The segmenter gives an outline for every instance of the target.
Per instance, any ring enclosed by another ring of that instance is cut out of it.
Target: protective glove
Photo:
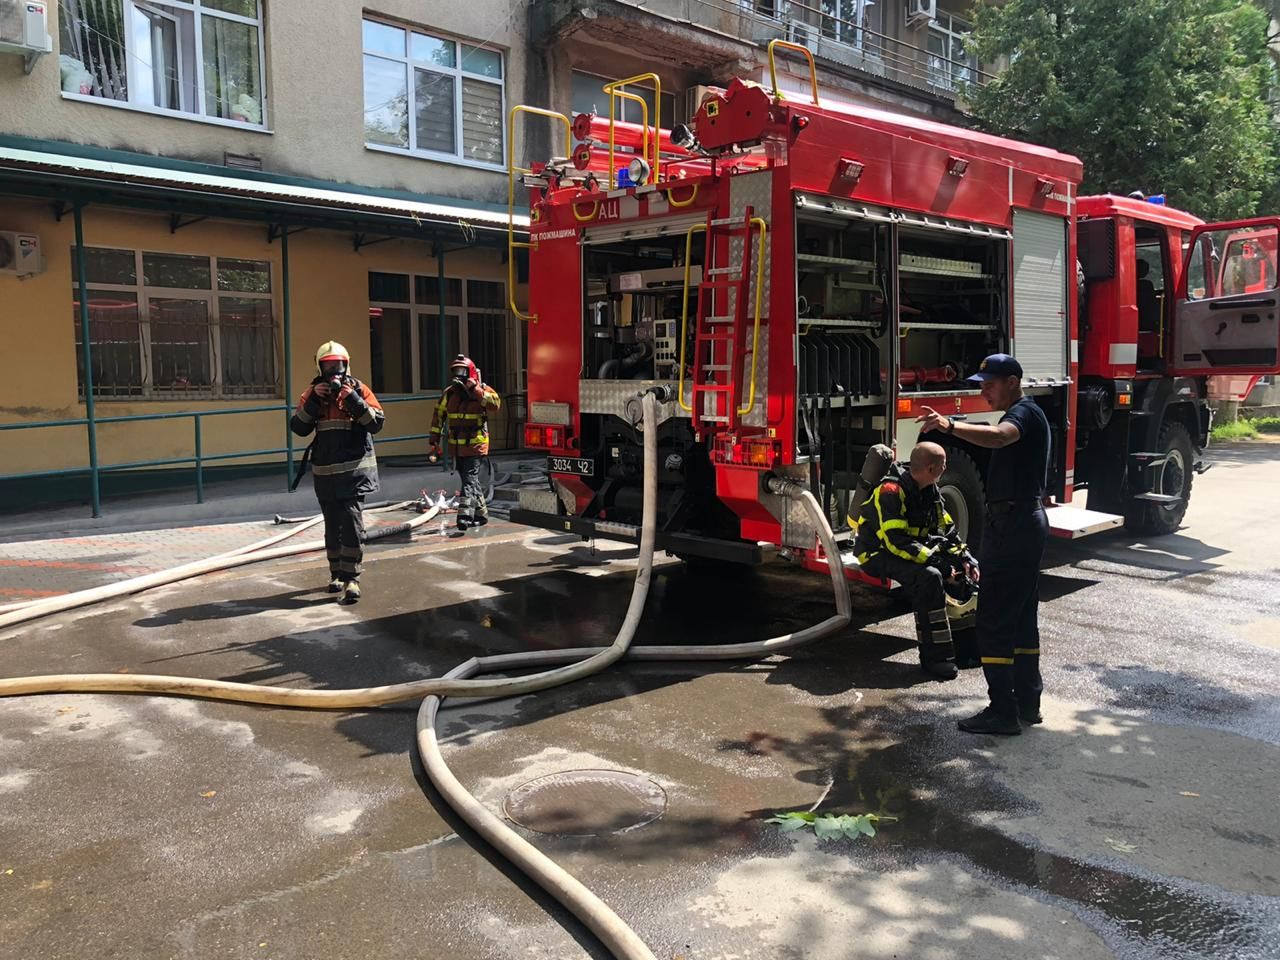
[[[359,392],[349,385],[344,385],[338,396],[338,401],[341,408],[352,417],[360,417],[367,408],[367,404]]]
[[[315,384],[303,403],[303,410],[315,420],[322,416],[328,397],[328,384]],[[321,394],[321,387],[325,392]]]

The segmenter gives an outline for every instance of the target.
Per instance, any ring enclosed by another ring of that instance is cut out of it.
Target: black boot
[[[926,674],[941,681],[953,680],[957,677],[958,671],[955,661],[948,624],[944,610],[931,613],[917,611],[915,617],[921,667]]]
[[[989,706],[981,712],[957,722],[957,726],[961,731],[978,734],[1021,735],[1021,726],[1017,717],[996,710]]]
[[[945,659],[927,660],[922,650],[921,661],[921,668],[927,674],[941,681],[954,680],[958,674],[957,664],[953,660]]]

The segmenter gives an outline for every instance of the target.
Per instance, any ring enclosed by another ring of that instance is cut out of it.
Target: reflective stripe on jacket
[[[477,387],[478,396],[468,395],[460,385],[450,383],[434,409],[430,430],[430,443],[439,444],[444,425],[448,423],[450,452],[456,457],[488,456],[490,441],[488,426],[488,413],[500,409],[501,400],[497,392],[485,383]]]
[[[353,378],[346,378],[345,384],[360,395],[367,408],[358,418],[354,418],[342,408],[334,396],[325,403],[319,417],[313,417],[306,409],[307,402],[313,397],[315,385],[323,381],[318,376],[301,396],[290,423],[292,431],[299,436],[315,435],[310,448],[310,462],[316,496],[322,500],[347,499],[375,492],[380,488],[372,435],[380,431],[385,421],[383,409],[370,387]]]
[[[921,564],[929,562],[938,548],[957,555],[963,552],[964,548],[952,519],[946,509],[937,486],[933,485],[923,491],[919,488],[904,465],[895,464],[889,475],[878,484],[858,511],[855,550],[859,564],[883,551],[909,562]],[[944,538],[941,547],[930,547],[927,542],[934,537]]]

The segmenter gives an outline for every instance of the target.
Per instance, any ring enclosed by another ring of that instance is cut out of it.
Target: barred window
[[[278,348],[273,309],[271,266],[269,262],[87,247],[85,254],[94,397],[168,399],[254,397],[279,397]],[[83,348],[78,286],[73,285],[71,298],[80,396],[84,396]]]

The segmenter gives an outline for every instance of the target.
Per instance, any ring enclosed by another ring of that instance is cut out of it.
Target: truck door
[[[1277,250],[1280,233],[1280,218],[1259,219],[1202,225],[1193,231],[1178,289],[1169,373],[1179,376],[1207,376],[1229,374],[1265,375],[1280,372],[1280,296],[1278,288]]]

